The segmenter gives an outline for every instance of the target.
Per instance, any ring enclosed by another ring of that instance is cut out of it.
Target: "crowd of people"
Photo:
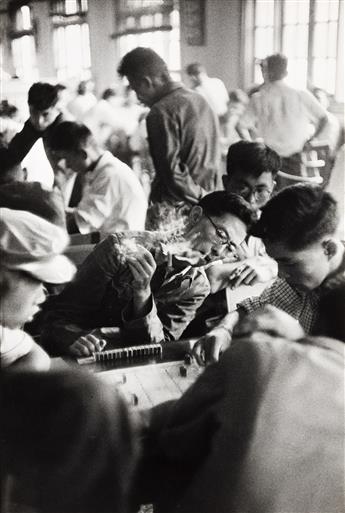
[[[221,80],[209,77],[204,66],[193,62],[185,69],[192,88],[173,80],[165,62],[152,49],[139,47],[124,56],[116,71],[126,82],[123,97],[116,88],[108,88],[98,102],[92,91],[93,82],[80,82],[76,97],[65,99],[66,87],[37,81],[28,91],[29,117],[23,125],[7,123],[0,147],[0,351],[2,372],[2,503],[5,513],[135,513],[148,503],[155,513],[287,513],[341,513],[345,496],[344,437],[344,341],[345,243],[338,227],[344,211],[327,188],[343,135],[340,124],[335,138],[334,119],[311,92],[297,90],[286,84],[287,58],[277,53],[262,60],[263,83],[250,95],[238,89],[228,93]],[[122,346],[158,343],[165,347],[188,336],[196,337],[190,354],[204,372],[181,398],[144,411],[131,409],[115,386],[57,360],[91,356],[107,347],[103,327],[119,328]],[[322,156],[329,165],[321,182],[315,183],[300,174],[305,152],[332,133]],[[51,188],[26,179],[25,161],[38,141],[54,175]],[[85,241],[96,232],[99,243],[89,248],[87,257],[76,265],[66,256],[76,236]],[[223,307],[216,319],[209,313],[222,295]],[[4,102],[2,111],[10,119],[15,112]],[[296,177],[291,186],[283,181],[287,174]]]

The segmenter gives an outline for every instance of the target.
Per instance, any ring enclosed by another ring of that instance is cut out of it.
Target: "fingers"
[[[100,339],[92,334],[89,334],[81,337],[71,345],[70,350],[72,354],[79,356],[89,356],[96,352],[102,351],[106,345],[106,341],[104,339]]]
[[[196,360],[199,365],[204,366],[218,361],[220,356],[223,351],[229,347],[231,340],[229,334],[225,333],[223,328],[218,330],[217,331],[217,327],[214,332],[206,335],[197,341],[193,348],[192,353]]]
[[[234,289],[238,287],[239,285],[244,284],[249,285],[256,279],[257,275],[256,271],[252,267],[245,264],[239,266],[230,274],[229,279],[230,283],[230,287]]]
[[[205,352],[203,346],[204,340],[204,336],[203,338],[197,341],[192,350],[192,354],[194,357],[199,366],[205,366]]]

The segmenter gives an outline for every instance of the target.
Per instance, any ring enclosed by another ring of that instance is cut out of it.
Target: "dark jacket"
[[[86,259],[79,269],[73,281],[54,299],[49,303],[45,315],[44,329],[42,337],[43,342],[48,351],[54,354],[63,354],[73,342],[82,335],[97,327],[119,327],[123,329],[124,338],[131,344],[154,343],[165,341],[177,340],[194,317],[196,311],[210,291],[210,285],[202,268],[192,266],[173,258],[173,266],[169,267],[166,261],[158,265],[151,281],[152,301],[150,312],[143,318],[133,319],[131,309],[132,290],[128,285],[131,275],[121,256],[120,244],[121,234],[113,234],[102,241]],[[149,232],[139,232],[136,236],[140,243],[149,246]],[[156,248],[160,244],[156,240]],[[124,232],[126,236],[131,232]]]
[[[182,201],[193,205],[204,195],[206,191],[210,192],[216,189],[217,181],[217,174],[220,162],[219,131],[218,120],[206,101],[202,96],[178,83],[171,83],[164,94],[152,107],[147,117],[148,142],[156,173],[152,188],[150,199],[154,202],[168,201],[175,204]]]

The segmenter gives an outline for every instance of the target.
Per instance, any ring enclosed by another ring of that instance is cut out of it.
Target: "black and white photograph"
[[[2,513],[344,513],[345,504],[345,218],[344,0],[0,0],[0,465]]]

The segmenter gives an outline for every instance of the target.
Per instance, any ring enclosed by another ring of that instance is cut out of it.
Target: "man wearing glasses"
[[[240,141],[229,147],[227,158],[227,175],[223,176],[224,189],[228,192],[238,194],[244,198],[259,215],[261,209],[270,198],[275,186],[275,178],[280,166],[280,158],[275,152],[262,143],[244,141]],[[207,271],[213,293],[228,287],[235,289],[240,285],[251,285],[268,282],[277,275],[277,267],[274,261],[267,256],[264,245],[260,239],[248,236],[241,245],[240,252],[240,261],[233,262],[232,255],[228,258],[222,254],[222,264],[213,266]]]
[[[179,339],[210,291],[210,285],[204,270],[205,263],[210,261],[214,248],[227,245],[236,259],[236,250],[244,241],[248,228],[254,220],[253,211],[239,195],[217,191],[203,197],[192,209],[183,235],[173,234],[173,242],[170,234],[159,232],[116,232],[105,239],[97,246],[80,267],[75,278],[51,303],[45,319],[45,325],[42,339],[48,352],[59,355],[64,354],[87,356],[104,348],[105,343],[99,330],[95,332],[100,327],[119,327],[125,342],[129,344],[167,342]]]
[[[220,261],[213,264],[207,268],[206,272],[210,282],[212,295],[208,298],[203,308],[213,311],[215,310],[214,304],[218,304],[218,295],[212,296],[225,289],[226,291],[227,307],[230,312],[236,309],[238,303],[248,297],[260,294],[272,281],[277,275],[277,263],[267,255],[262,239],[248,235],[236,252],[235,259],[232,251],[227,254],[225,249],[222,253]],[[227,174],[223,176],[223,184],[226,191],[230,193],[236,193],[245,199],[259,216],[262,208],[269,200],[274,190],[275,184],[275,178],[280,168],[281,160],[277,153],[262,143],[245,141],[240,141],[230,146],[227,157]],[[218,335],[218,331],[222,332],[225,329],[216,325],[204,338],[208,339]],[[196,353],[200,347],[200,343],[196,348]]]

